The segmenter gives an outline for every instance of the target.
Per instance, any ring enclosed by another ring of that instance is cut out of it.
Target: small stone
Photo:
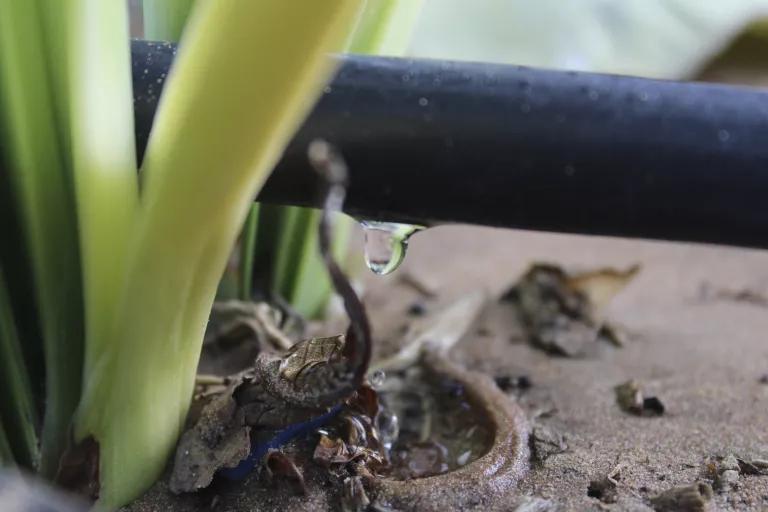
[[[533,427],[531,435],[531,456],[534,461],[542,462],[551,456],[565,452],[569,448],[562,433],[554,427],[540,424]]]
[[[666,491],[651,499],[651,504],[656,512],[705,512],[711,510],[712,499],[714,494],[710,485],[704,482],[700,482],[693,485],[673,488]]]
[[[630,380],[619,385],[614,388],[618,405],[625,411],[640,416],[658,416],[663,415],[665,411],[665,407],[662,401],[656,396],[645,397],[639,382],[635,380]]]
[[[718,469],[720,472],[728,470],[741,471],[739,463],[737,457],[732,454],[729,454],[721,460],[718,466]]]
[[[727,469],[718,474],[715,479],[714,484],[715,488],[721,491],[730,491],[738,485],[739,477],[739,471],[731,469]]]

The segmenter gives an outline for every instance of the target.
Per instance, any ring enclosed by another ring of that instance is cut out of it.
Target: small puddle
[[[401,372],[388,374],[378,390],[383,410],[378,416],[377,424],[384,446],[389,448],[390,464],[387,475],[396,480],[409,480],[448,473],[464,466],[486,454],[491,448],[493,441],[493,430],[485,412],[470,400],[465,386],[455,379],[437,375],[421,366],[415,366]]]

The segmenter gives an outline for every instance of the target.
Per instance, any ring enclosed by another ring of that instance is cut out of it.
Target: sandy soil
[[[768,252],[705,246],[533,233],[455,226],[430,229],[413,237],[406,262],[395,274],[384,277],[362,274],[379,356],[392,353],[403,340],[403,329],[410,320],[407,311],[417,301],[430,312],[465,294],[482,289],[495,296],[508,288],[533,261],[558,263],[574,270],[641,263],[642,273],[610,304],[606,317],[625,331],[629,342],[622,349],[607,348],[585,359],[566,359],[545,354],[522,341],[518,325],[506,323],[504,310],[492,310],[451,352],[452,361],[494,376],[529,377],[532,387],[509,395],[522,405],[533,425],[544,424],[564,434],[568,450],[532,464],[520,487],[483,509],[528,511],[649,510],[650,498],[675,486],[711,480],[711,461],[721,455],[768,458],[768,385],[759,381],[768,371],[768,312],[759,295],[768,289]],[[274,488],[255,477],[246,482],[179,500],[168,495],[162,484],[130,509],[136,512],[160,510],[326,510],[339,500],[325,485],[322,473],[308,472],[309,496],[303,497]],[[768,476],[740,476],[736,489],[715,493],[714,504],[720,510],[768,510]],[[630,379],[639,379],[647,391],[663,400],[667,412],[661,417],[636,417],[623,412],[616,403],[613,387]],[[608,504],[586,494],[590,481],[618,470],[617,502]],[[721,289],[753,291],[752,300],[712,298]],[[409,276],[417,276],[422,285],[436,289],[436,298],[426,298],[409,283]],[[701,297],[706,283],[709,298]]]
[[[628,346],[581,360],[552,357],[523,343],[511,343],[509,332],[489,332],[467,336],[453,352],[454,359],[493,375],[529,376],[534,386],[519,396],[527,411],[555,410],[552,419],[566,437],[568,450],[532,467],[519,492],[551,500],[555,510],[644,510],[649,498],[676,485],[688,484],[708,476],[708,464],[716,455],[768,456],[768,386],[759,381],[768,371],[768,309],[755,301],[702,297],[702,287],[708,286],[708,297],[715,289],[750,290],[757,295],[768,289],[768,252],[698,245],[545,234],[454,226],[434,228],[413,237],[408,257],[398,274],[383,278],[367,277],[368,301],[381,338],[397,339],[394,318],[403,318],[410,299],[401,278],[405,273],[416,275],[436,289],[445,301],[481,287],[495,294],[507,288],[533,261],[546,261],[583,269],[612,265],[622,268],[640,262],[642,272],[609,307],[607,318],[623,327],[629,338]],[[616,405],[613,387],[631,378],[638,379],[664,402],[667,412],[663,417],[643,418],[626,414]],[[715,500],[720,510],[768,510],[768,477],[742,476],[736,490],[716,494]],[[586,495],[590,480],[603,477],[617,467],[621,468],[617,504],[608,505]],[[380,339],[382,350],[387,350],[387,339]]]

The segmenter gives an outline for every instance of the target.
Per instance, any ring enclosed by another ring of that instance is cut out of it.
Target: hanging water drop
[[[396,270],[405,257],[409,239],[414,233],[423,229],[424,227],[406,224],[365,220],[361,222],[365,236],[365,260],[369,269],[378,275],[386,275]]]

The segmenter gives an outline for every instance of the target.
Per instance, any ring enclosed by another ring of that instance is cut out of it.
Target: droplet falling
[[[409,238],[416,232],[425,229],[421,226],[406,224],[365,220],[361,222],[365,236],[365,260],[369,269],[377,275],[387,275],[397,269],[404,259],[407,250]]]

